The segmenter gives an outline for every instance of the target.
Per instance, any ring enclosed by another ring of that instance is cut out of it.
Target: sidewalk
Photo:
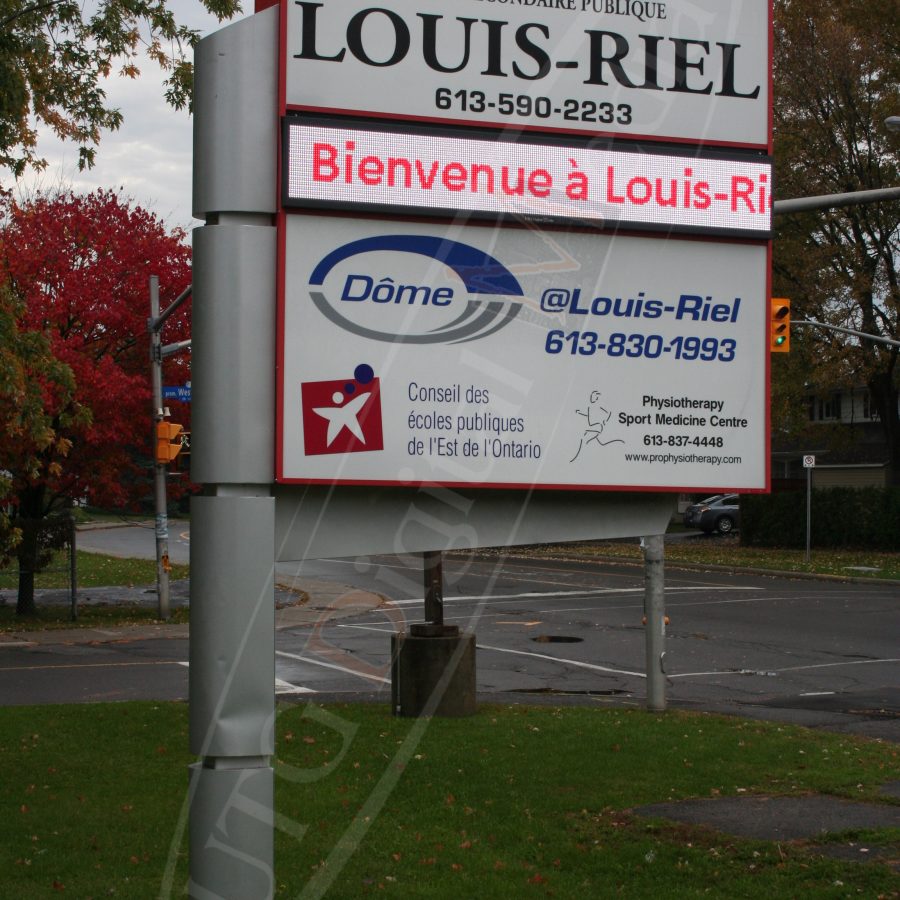
[[[279,630],[313,625],[366,613],[386,603],[384,597],[340,583],[313,579],[293,578],[290,583],[276,583],[275,598],[275,629]],[[53,629],[0,633],[0,647],[29,647],[39,645],[79,645],[155,639],[188,638],[189,624],[158,623],[120,626],[115,628],[87,628]],[[131,587],[103,587],[82,589],[78,595],[79,608],[91,604],[120,604],[156,608],[157,593],[155,584]],[[170,583],[170,607],[174,609],[189,605],[189,580],[183,579]],[[36,603],[66,606],[70,601],[69,592],[64,589],[36,591]],[[0,605],[16,602],[16,590],[0,590]]]

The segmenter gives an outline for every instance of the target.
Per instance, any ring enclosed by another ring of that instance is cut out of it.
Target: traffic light
[[[791,300],[782,298],[771,298],[770,303],[770,352],[786,353],[790,350]]]
[[[175,460],[182,448],[182,426],[171,422],[159,421],[156,426],[156,448],[155,459],[157,464],[167,464]]]

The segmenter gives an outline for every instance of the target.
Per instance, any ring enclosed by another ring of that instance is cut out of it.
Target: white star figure
[[[326,439],[326,446],[330,446],[345,427],[359,440],[365,445],[365,436],[358,420],[359,412],[371,395],[369,392],[357,396],[342,406],[313,408],[313,412],[328,420],[328,425]],[[336,401],[341,395],[335,394]]]

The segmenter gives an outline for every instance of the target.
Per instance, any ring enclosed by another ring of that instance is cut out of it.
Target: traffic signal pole
[[[148,324],[150,339],[151,377],[153,413],[154,491],[156,556],[158,604],[158,617],[164,620],[170,618],[169,562],[167,500],[168,463],[160,460],[157,447],[159,436],[159,426],[168,414],[163,406],[162,389],[162,358],[189,347],[190,340],[163,347],[161,331],[166,320],[192,294],[189,286],[161,315],[159,293],[159,278],[150,275],[149,287],[151,315]]]
[[[154,497],[155,519],[156,561],[158,604],[158,617],[164,620],[170,618],[169,565],[167,502],[167,484],[168,466],[156,458],[157,427],[165,418],[162,397],[162,354],[161,323],[154,327],[160,318],[159,283],[158,276],[150,276],[150,289],[151,318],[149,322],[152,383],[154,468]]]

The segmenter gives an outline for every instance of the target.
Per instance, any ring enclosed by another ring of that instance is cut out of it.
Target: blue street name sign
[[[163,386],[163,399],[168,400],[176,400],[187,403],[191,402],[191,384],[185,384],[187,385]]]

